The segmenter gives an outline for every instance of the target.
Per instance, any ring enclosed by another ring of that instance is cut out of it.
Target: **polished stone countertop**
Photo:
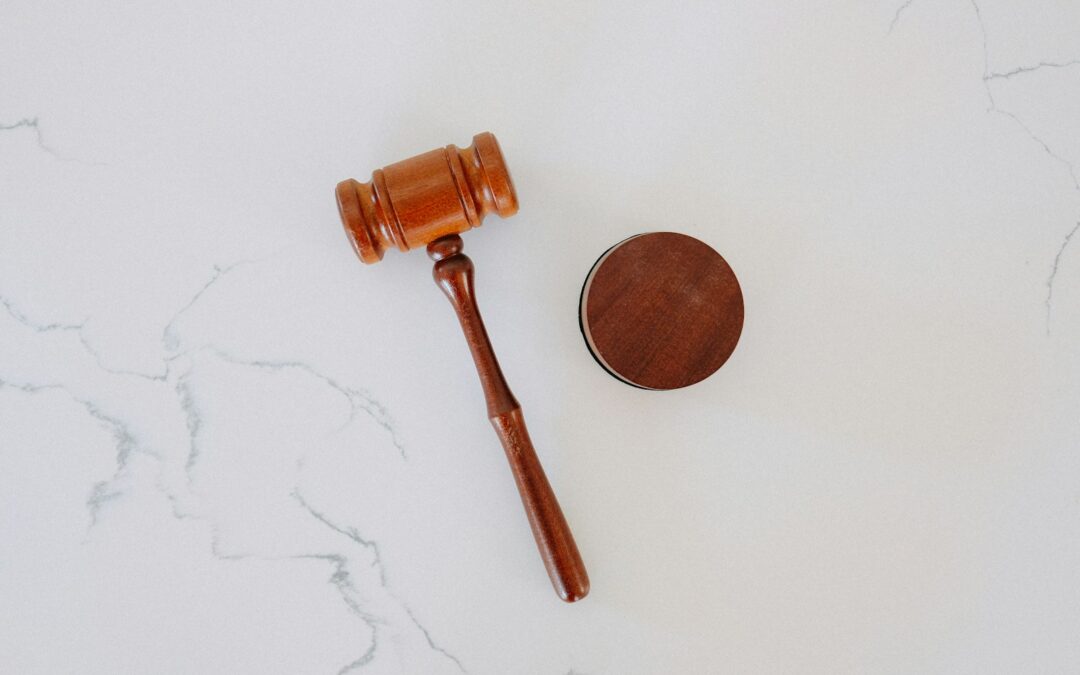
[[[1080,661],[1080,4],[1042,0],[660,3],[323,3],[3,3],[0,19],[0,673],[298,674],[1067,673]],[[345,241],[332,195],[336,182],[450,142],[462,146],[483,129],[497,133],[518,187],[520,213],[464,235],[488,329],[593,579],[591,596],[571,606],[558,601],[545,576],[456,321],[419,250],[362,267]],[[636,233],[682,231],[714,246],[739,275],[746,301],[746,328],[731,361],[705,382],[673,392],[638,391],[611,378],[588,355],[577,323],[578,292],[591,265],[610,245]]]

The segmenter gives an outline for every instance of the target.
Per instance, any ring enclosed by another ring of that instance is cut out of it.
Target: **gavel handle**
[[[435,261],[433,277],[453,305],[463,330],[480,378],[487,404],[489,418],[501,441],[512,470],[539,551],[556,592],[564,601],[573,602],[586,596],[589,590],[588,575],[571,532],[530,440],[521,409],[506,382],[492,348],[476,302],[473,281],[474,267],[470,258],[462,253],[462,241],[457,235],[451,235],[428,244],[428,253]]]

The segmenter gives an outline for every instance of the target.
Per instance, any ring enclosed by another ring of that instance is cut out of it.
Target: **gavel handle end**
[[[492,417],[491,422],[500,438],[512,470],[535,540],[551,581],[559,597],[567,602],[574,602],[583,598],[588,594],[590,587],[588,575],[572,534],[534,449],[520,407]]]

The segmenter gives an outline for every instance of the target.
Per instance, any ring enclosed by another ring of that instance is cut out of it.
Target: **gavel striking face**
[[[490,420],[504,448],[539,550],[555,591],[568,603],[583,598],[589,591],[588,576],[574,540],[530,440],[520,406],[505,381],[484,326],[475,299],[472,261],[462,253],[463,243],[458,234],[480,225],[486,215],[493,212],[503,217],[515,214],[519,205],[502,153],[493,134],[486,132],[474,136],[472,145],[461,150],[452,144],[373,171],[372,180],[365,184],[352,179],[339,182],[336,191],[340,214],[347,233],[361,261],[370,264],[381,260],[386,249],[393,245],[404,252],[424,245],[435,263],[432,275],[455,309],[476,366],[485,395]]]

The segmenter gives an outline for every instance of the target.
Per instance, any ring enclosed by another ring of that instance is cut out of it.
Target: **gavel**
[[[490,212],[506,218],[518,211],[518,200],[502,153],[494,135],[486,131],[473,137],[473,144],[463,149],[450,145],[375,170],[367,184],[350,179],[338,183],[336,190],[339,212],[347,234],[360,260],[368,265],[378,262],[392,245],[404,252],[424,245],[434,263],[433,276],[455,310],[476,367],[485,396],[489,419],[503,445],[543,562],[558,596],[569,603],[585,597],[590,589],[587,572],[571,532],[531,442],[519,404],[505,380],[480,315],[475,296],[473,262],[464,253],[460,233],[479,226]]]

